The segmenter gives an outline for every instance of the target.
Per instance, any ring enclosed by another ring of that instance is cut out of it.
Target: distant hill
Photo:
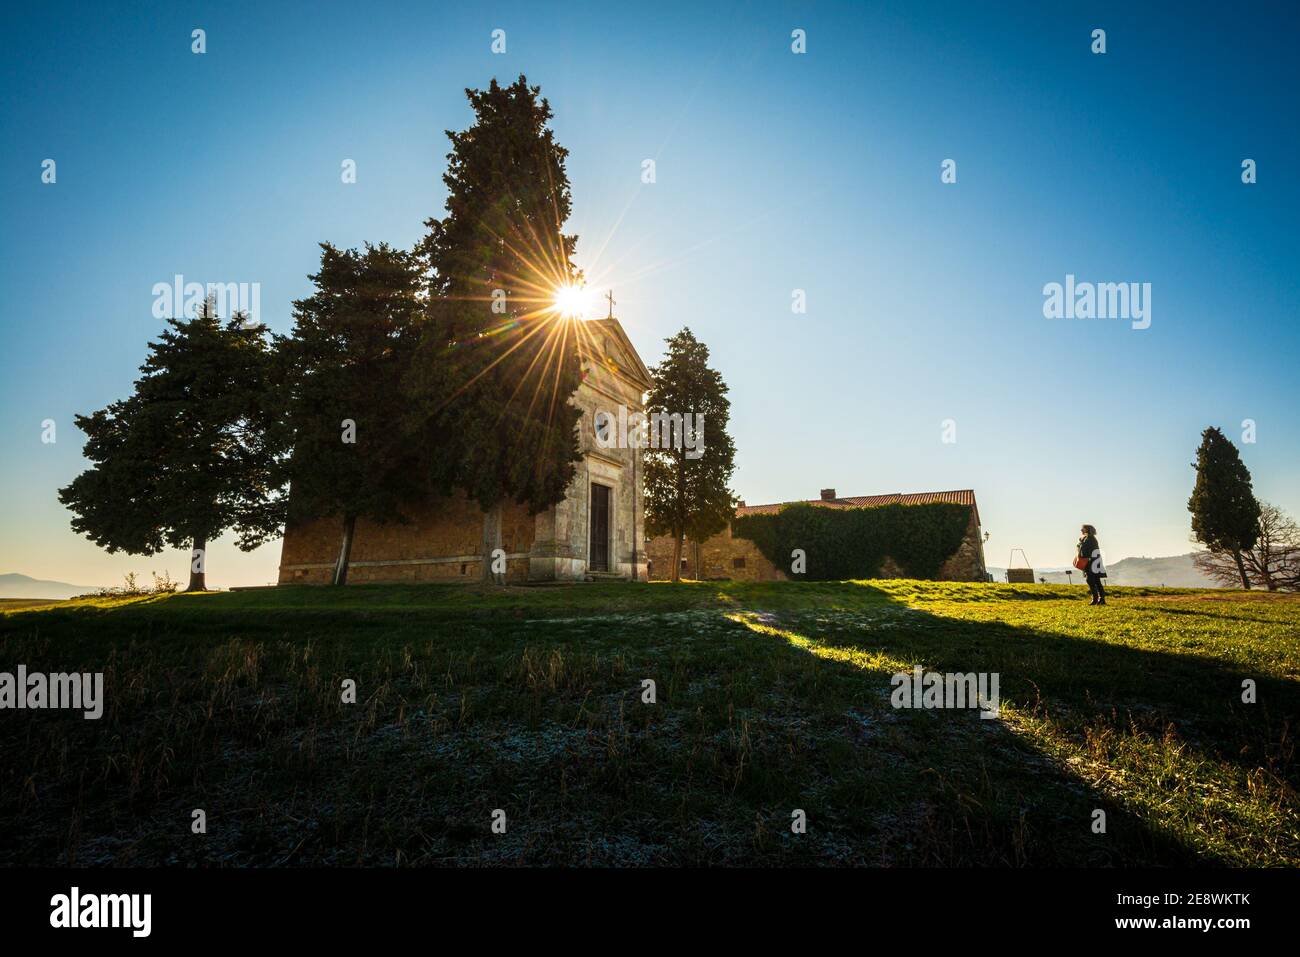
[[[1195,552],[1184,555],[1154,558],[1140,557],[1129,557],[1107,565],[1107,583],[1113,585],[1134,585],[1201,588],[1219,588],[1223,586],[1203,574],[1193,563]],[[1035,578],[1044,578],[1051,584],[1083,583],[1083,577],[1081,573],[1072,569],[1073,574],[1069,579],[1064,568],[1035,568]],[[990,568],[996,582],[1005,582],[1005,568]]]
[[[1163,585],[1171,587],[1218,588],[1224,587],[1198,570],[1193,561],[1195,552],[1183,555],[1159,558],[1131,557],[1107,567],[1111,583],[1123,585]]]
[[[75,585],[63,582],[35,579],[25,575],[14,573],[0,574],[0,598],[57,599],[66,599],[93,591],[96,586]]]

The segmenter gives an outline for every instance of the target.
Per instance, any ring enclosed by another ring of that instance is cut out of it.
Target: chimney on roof
[[[835,488],[830,488],[828,489],[822,489],[820,493],[820,497],[822,501],[834,501],[837,497]]]
[[[743,508],[747,506],[744,500],[737,500],[737,508]]]

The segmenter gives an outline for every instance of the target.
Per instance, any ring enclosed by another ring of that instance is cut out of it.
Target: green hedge
[[[908,577],[931,579],[962,544],[970,518],[968,506],[943,503],[912,505],[890,505],[866,508],[831,508],[801,503],[784,506],[778,513],[740,516],[733,520],[733,536],[751,540],[771,563],[792,578],[803,580],[842,580],[879,577],[883,560],[891,557]],[[791,574],[792,550],[802,548],[806,556],[806,572],[800,575]]]

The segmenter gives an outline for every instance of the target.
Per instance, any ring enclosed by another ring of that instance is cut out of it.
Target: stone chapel
[[[647,565],[643,527],[644,510],[640,450],[603,446],[596,441],[596,413],[603,411],[617,416],[620,405],[630,414],[644,411],[644,398],[651,385],[650,374],[616,317],[585,321],[589,334],[581,337],[582,382],[570,400],[583,412],[577,426],[581,458],[564,500],[534,517],[514,502],[503,503],[501,545],[506,554],[507,582],[601,579],[646,579]],[[464,497],[432,501],[408,510],[409,524],[384,524],[358,519],[348,567],[348,582],[431,582],[480,579],[483,561],[483,513],[475,502]],[[279,572],[280,584],[330,582],[339,547],[339,521],[329,517],[292,523],[286,526]]]

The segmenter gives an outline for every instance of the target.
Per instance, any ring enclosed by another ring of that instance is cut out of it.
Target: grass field
[[[56,603],[56,599],[22,598],[0,598],[0,612],[16,610],[47,605]]]
[[[107,706],[99,722],[68,712],[0,711],[0,863],[41,865],[818,864],[847,865],[1300,865],[1300,815],[1294,741],[1300,706],[1300,597],[1116,588],[1107,608],[1089,608],[1080,587],[890,583],[702,583],[483,589],[461,586],[349,586],[63,603],[0,613],[0,670],[104,671]],[[998,672],[1001,717],[984,721],[972,710],[898,710],[890,705],[890,675],[917,665],[940,672]],[[339,688],[347,677],[358,682],[357,704],[343,704]],[[191,834],[191,811],[206,810],[207,834]],[[656,681],[657,703],[642,703],[642,679]],[[1242,703],[1242,680],[1255,681],[1258,703]],[[806,812],[807,833],[791,833],[793,810]],[[507,833],[491,832],[493,810],[505,810]],[[1106,811],[1106,833],[1093,833],[1094,809]]]

